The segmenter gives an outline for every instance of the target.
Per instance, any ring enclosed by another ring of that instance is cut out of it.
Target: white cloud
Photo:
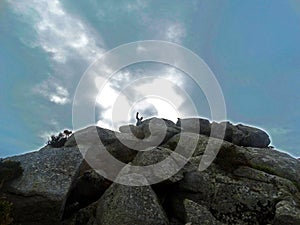
[[[135,71],[123,70],[117,73],[108,81],[101,77],[98,77],[95,81],[99,91],[97,98],[97,105],[101,108],[99,118],[98,125],[107,128],[117,130],[120,125],[126,124],[130,121],[134,121],[135,111],[143,112],[149,116],[156,116],[173,120],[175,122],[178,117],[185,115],[192,115],[192,107],[187,107],[179,112],[179,108],[187,101],[189,101],[188,97],[185,97],[184,84],[185,86],[183,74],[179,71],[169,66],[164,66],[163,69],[156,69],[152,71],[145,72],[141,77],[140,71],[135,75]]]
[[[59,84],[58,83],[53,77],[50,77],[49,79],[34,87],[33,91],[36,93],[40,94],[44,97],[48,99],[50,101],[57,104],[64,105],[70,102],[68,90]]]
[[[142,10],[146,8],[147,6],[147,1],[143,0],[134,0],[136,1],[131,1],[127,3],[126,2],[125,9],[129,11]]]
[[[103,53],[103,49],[99,47],[99,44],[103,45],[101,38],[94,35],[88,25],[83,23],[79,18],[65,11],[62,4],[59,0],[23,0],[13,1],[9,0],[16,14],[20,15],[22,20],[29,22],[33,27],[37,35],[35,45],[43,48],[53,59],[55,61],[59,63],[66,63],[67,60],[75,55],[82,58],[82,60],[86,60],[90,62]]]
[[[118,92],[113,88],[113,84],[109,82],[107,83],[103,83],[105,82],[101,77],[97,77],[95,83],[96,81],[96,84],[99,89],[101,88],[100,92],[95,101],[105,109],[109,108],[111,105],[111,103],[115,102],[118,96]],[[103,84],[103,88],[102,86]]]
[[[41,131],[38,135],[46,144],[50,139],[51,135],[53,135],[57,133],[54,131],[44,131],[42,133]]]
[[[166,67],[164,71],[161,76],[166,79],[171,81],[179,87],[183,87],[185,84],[184,78],[182,73],[177,70],[176,68],[172,67]]]
[[[64,105],[70,102],[69,93],[67,89],[71,90],[75,88],[73,85],[77,85],[74,81],[78,75],[83,75],[78,73],[78,69],[82,65],[82,70],[97,58],[104,53],[103,42],[100,36],[83,21],[78,16],[71,14],[65,10],[60,0],[17,0],[19,1],[8,0],[13,10],[21,21],[29,24],[33,29],[33,37],[21,37],[24,44],[30,47],[40,47],[48,54],[52,60],[52,77],[37,85],[33,88],[34,92],[41,95],[55,104]]]
[[[277,136],[284,136],[289,134],[292,130],[284,128],[276,127],[274,128],[272,128],[268,129],[268,130],[271,135],[272,137],[272,135]]]
[[[182,24],[178,23],[172,23],[168,25],[167,26],[165,32],[165,39],[171,42],[180,43],[182,42],[184,37],[186,36],[186,32],[184,26]]]
[[[53,68],[56,73],[50,78],[35,87],[33,90],[55,104],[64,105],[70,102],[70,95],[68,89],[71,90],[70,83],[72,76],[68,77],[73,71],[72,65],[68,61],[75,58],[78,62],[83,61],[90,63],[97,57],[104,53],[103,42],[100,36],[95,34],[91,28],[83,21],[78,16],[71,14],[65,10],[60,0],[17,0],[19,1],[8,0],[16,13],[23,20],[31,24],[36,33],[35,46],[31,45],[30,47],[34,47],[38,46],[48,53],[55,63]],[[156,91],[163,91],[169,95],[164,98],[178,103],[177,108],[183,101],[181,97],[176,90],[175,85],[182,86],[185,81],[175,69],[170,68],[152,72],[152,81],[147,84],[140,84],[134,88],[129,88],[127,94],[119,95],[119,91],[126,85],[136,79],[136,75],[132,74],[127,71],[122,71],[114,75],[112,80],[104,86],[101,97],[98,96],[96,101],[102,110],[100,116],[102,125],[107,127],[111,126],[111,117],[119,123],[129,120],[127,113],[125,118],[114,111],[113,105],[116,99],[122,99],[123,106],[130,107],[141,97],[147,95],[146,90],[154,90],[162,85],[162,77],[175,83],[172,85],[165,85]],[[153,19],[156,21],[154,25],[159,39],[167,40],[172,42],[181,43],[186,34],[184,26],[180,22],[165,21],[160,24],[161,21]],[[143,0],[136,0],[135,2],[122,5],[123,9],[128,11],[145,9],[147,2]],[[162,115],[170,110],[170,108],[162,109],[163,105],[160,100],[154,100],[153,99],[143,103],[150,107],[153,107],[157,109],[158,114]],[[102,85],[105,81],[100,78],[94,82]],[[106,72],[112,72],[107,68],[100,68]],[[164,93],[160,92],[155,94],[161,95]],[[138,51],[144,51],[141,47]]]
[[[53,127],[57,129],[59,128],[59,122],[54,119],[51,119],[49,122],[49,124]]]

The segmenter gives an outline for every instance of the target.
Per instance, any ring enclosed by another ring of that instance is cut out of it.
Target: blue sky
[[[101,1],[91,0],[81,1],[61,0],[5,0],[0,3],[0,157],[22,153],[37,149],[44,144],[48,136],[65,128],[72,128],[72,101],[76,87],[83,73],[94,59],[110,49],[129,42],[144,40],[162,40],[177,43],[193,51],[203,59],[214,73],[220,84],[226,101],[228,119],[235,123],[241,122],[264,128],[271,136],[273,145],[296,156],[300,156],[300,109],[299,105],[300,97],[299,89],[300,85],[300,2],[296,0],[249,0],[241,1],[233,0],[147,1],[143,0],[121,1]],[[173,77],[191,96],[194,102],[198,102],[200,116],[209,117],[209,110],[203,94],[184,74],[166,67],[145,64],[133,66],[119,73],[107,93],[113,94],[121,86],[145,73],[155,76]],[[110,111],[104,109],[108,102],[100,102],[98,119],[108,123],[106,116]],[[146,115],[156,114],[165,115],[153,101],[148,108]],[[166,91],[174,92],[174,100],[184,106],[184,102],[170,86]],[[137,86],[136,91],[141,91]]]

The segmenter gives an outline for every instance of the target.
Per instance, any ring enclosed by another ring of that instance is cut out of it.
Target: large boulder
[[[118,224],[127,225],[154,225],[165,225],[169,224],[168,219],[163,209],[159,203],[159,201],[156,195],[150,186],[127,186],[114,183],[110,187],[101,198],[98,205],[97,212],[96,216],[97,224],[102,225],[120,225]]]
[[[211,130],[211,125],[209,121],[209,120],[201,118],[188,118],[182,119],[178,118],[176,125],[182,128],[185,132],[189,132],[202,134],[208,136],[210,136]]]
[[[79,209],[87,207],[90,204],[98,200],[109,186],[110,186],[112,182],[106,179],[102,176],[92,169],[84,171],[82,175],[78,176],[73,183],[70,189],[67,200],[65,205],[64,214],[64,219],[67,218]]]
[[[69,218],[63,221],[62,221],[61,225],[99,225],[96,220],[96,213],[98,202],[96,201],[86,207],[81,209],[77,212],[72,215],[73,216]]]
[[[222,223],[229,224],[279,224],[286,219],[289,224],[298,224],[299,218],[298,213],[300,209],[300,196],[297,176],[300,172],[299,168],[300,164],[298,160],[285,153],[270,149],[243,148],[224,141],[214,162],[205,170],[201,172],[196,170],[184,172],[184,177],[173,191],[170,197],[172,215],[176,215],[179,220],[187,222],[186,198],[209,210],[205,215],[212,215],[214,219]],[[200,159],[194,161],[196,163],[200,161],[203,156],[199,155]],[[193,162],[193,157],[189,162]],[[190,215],[190,219],[194,218]]]
[[[223,142],[222,140],[215,138],[209,138],[208,136],[202,135],[195,133],[185,132],[185,131],[175,135],[166,142],[166,143],[162,146],[177,152],[182,155],[187,157],[194,156],[192,157],[203,155],[207,147],[209,140],[211,144],[211,145],[215,146],[214,149],[219,145],[220,145],[220,147]]]
[[[48,225],[59,224],[63,214],[63,210],[68,192],[74,178],[75,177],[83,159],[81,154],[77,148],[52,148],[46,147],[37,152],[33,152],[18,156],[11,157],[5,160],[19,161],[24,173],[19,177],[11,181],[6,183],[2,190],[2,195],[6,196],[9,201],[13,203],[14,209],[13,214],[14,222],[23,224],[24,225]]]
[[[260,129],[254,127],[246,126],[242,124],[238,124],[235,128],[243,132],[244,136],[239,144],[238,142],[237,145],[239,145],[247,147],[258,147],[262,148],[267,147],[270,143],[270,139],[267,133],[264,131]],[[234,133],[233,131],[233,135],[234,137]]]
[[[278,177],[269,175],[263,172],[254,170],[249,168],[244,168],[247,170],[246,175],[239,174],[239,177],[234,177],[227,175],[221,171],[217,173],[213,172],[193,172],[187,173],[185,178],[181,181],[178,192],[173,192],[171,198],[172,214],[177,216],[183,221],[187,221],[187,207],[185,201],[188,199],[200,205],[207,210],[203,211],[204,214],[198,214],[199,220],[206,215],[210,217],[210,221],[218,221],[227,224],[269,224],[273,223],[275,215],[280,215],[275,208],[277,202],[286,199],[296,199],[295,195],[298,190],[293,186],[292,182],[282,180]],[[195,218],[191,216],[196,214],[198,206],[195,210],[189,209],[190,219]],[[290,220],[297,220],[297,214],[290,213]],[[294,205],[294,212],[299,209],[299,205]],[[214,170],[218,171],[217,166]],[[254,178],[260,178],[257,180]]]
[[[232,143],[236,145],[247,147],[256,147],[263,148],[267,147],[270,143],[270,139],[267,133],[260,129],[240,124],[234,125],[228,121],[220,122],[221,123],[214,122],[210,123],[208,120],[200,118],[187,118],[185,119],[178,119],[177,124],[179,126],[186,132],[196,133],[217,138],[225,140]]]
[[[164,181],[165,182],[175,183],[182,179],[183,179],[183,174],[186,170],[181,169],[187,164],[189,164],[187,159],[180,155],[166,148],[160,147],[149,149],[146,151],[142,151],[137,154],[135,158],[132,162],[132,165],[135,166],[144,167],[143,174],[145,178],[150,184]],[[138,172],[133,170],[134,171],[130,171],[131,173]],[[188,168],[188,166],[185,167]]]
[[[267,133],[264,131],[260,129],[253,127],[242,125],[243,124],[234,125],[227,121],[219,123],[213,122],[211,125],[212,130],[211,135],[212,137],[221,138],[223,134],[224,134],[224,140],[228,141],[236,145],[247,147],[254,147],[263,148],[267,147],[270,143],[270,139]],[[223,133],[224,127],[225,129],[225,134]]]
[[[65,144],[65,147],[72,147],[77,146],[77,142],[81,145],[89,145],[98,144],[100,139],[103,145],[107,145],[111,144],[116,141],[116,139],[115,132],[107,129],[95,126],[91,126],[86,128],[85,128],[75,132],[69,137]]]
[[[163,224],[177,225],[212,224],[268,224],[272,225],[287,224],[300,224],[300,161],[283,152],[266,147],[270,141],[268,135],[259,129],[241,125],[233,125],[229,122],[211,123],[207,120],[196,118],[178,120],[177,125],[168,120],[152,118],[137,126],[122,126],[118,132],[96,127],[91,127],[78,131],[70,137],[63,148],[52,148],[48,146],[39,151],[5,159],[0,162],[16,162],[0,165],[0,182],[4,183],[0,194],[14,205],[13,215],[15,224],[34,225],[62,224],[66,225]],[[212,161],[204,171],[198,169],[202,162],[207,163],[211,156]],[[200,124],[200,131],[197,130],[196,122]],[[112,185],[108,178],[116,182]],[[80,150],[86,158],[83,160]],[[222,130],[226,132],[222,138]],[[135,186],[125,186],[126,183]]]
[[[265,172],[271,174],[273,174],[291,181],[300,189],[300,176],[299,178],[300,170],[300,161],[295,158],[284,152],[279,151],[274,149],[266,148],[262,149],[258,148],[253,148],[247,147],[249,148],[241,148],[238,150],[244,154],[247,159],[247,161],[251,167]]]
[[[122,134],[123,133],[131,134],[140,139],[146,138],[145,137],[145,135],[141,127],[140,126],[130,125],[124,125],[120,127],[119,126],[119,130]]]
[[[161,145],[171,138],[173,136],[176,134],[181,132],[181,128],[175,125],[172,121],[165,119],[160,119],[155,117],[146,120],[142,122],[142,124],[138,126],[139,130],[140,128],[144,134],[144,138],[148,140],[152,145],[153,146],[157,146]]]
[[[228,171],[232,171],[240,166],[247,166],[264,172],[270,174],[287,179],[293,182],[300,189],[300,162],[295,158],[284,152],[279,151],[275,149],[265,148],[254,148],[248,147],[246,148],[234,145],[230,143],[224,141],[216,157],[215,161],[223,170]]]
[[[137,126],[131,125],[125,125],[120,127],[119,130],[121,133],[129,135],[132,137],[135,137],[142,140],[137,144],[136,149],[141,150],[146,149],[150,147],[154,147],[162,145],[172,137],[177,134],[181,132],[181,128],[176,125],[172,121],[165,119],[160,119],[155,117],[146,120],[141,123],[141,124]]]
[[[88,161],[88,163],[93,164],[98,164],[97,159],[102,160],[102,162],[104,158],[103,153],[107,152],[117,159],[125,163],[130,162],[134,157],[137,152],[136,151],[140,147],[137,145],[142,145],[141,140],[130,134],[126,133],[122,133],[116,132],[106,129],[95,126],[91,126],[84,129],[80,130],[76,132],[69,138],[65,144],[66,147],[71,147],[78,146],[82,154],[90,156],[86,160],[92,159],[92,161]]]

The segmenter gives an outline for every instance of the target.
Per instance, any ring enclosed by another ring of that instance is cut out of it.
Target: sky
[[[126,1],[98,0],[73,1],[69,0],[5,0],[0,3],[0,157],[20,154],[38,149],[45,144],[50,135],[66,128],[72,129],[72,106],[76,88],[83,74],[96,59],[110,50],[127,43],[146,40],[160,40],[178,44],[190,50],[202,58],[214,74],[222,90],[226,105],[227,119],[235,123],[243,123],[262,128],[269,134],[275,147],[292,155],[300,157],[300,95],[299,91],[300,83],[300,0],[189,0],[185,1],[177,0],[130,0]],[[211,119],[210,109],[205,94],[187,74],[171,66],[150,62],[146,62],[126,67],[114,74],[107,83],[99,77],[93,83],[97,88],[105,83],[102,93],[92,97],[96,107],[95,123],[100,126],[115,129],[120,125],[134,121],[134,113],[139,110],[144,117],[158,116],[170,119],[176,122],[177,115],[192,116],[188,101],[195,103],[199,116]],[[129,109],[122,116],[120,113],[111,120],[111,116],[114,112],[114,103],[117,98]],[[158,93],[149,93],[154,89]],[[121,93],[126,89],[126,95]]]

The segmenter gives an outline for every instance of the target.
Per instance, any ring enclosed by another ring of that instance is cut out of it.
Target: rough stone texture
[[[70,218],[67,220],[63,221],[61,225],[98,225],[98,224],[96,220],[96,211],[98,202],[95,202],[86,207],[81,209]]]
[[[290,221],[297,221],[297,217],[295,213],[299,209],[299,191],[293,183],[286,179],[273,175],[245,166],[241,166],[234,170],[233,174],[225,172],[217,164],[212,164],[208,169],[202,172],[196,171],[186,172],[184,179],[179,182],[178,191],[175,191],[170,198],[172,207],[172,214],[177,215],[180,220],[184,221],[186,217],[186,213],[184,205],[184,200],[189,199],[197,203],[206,207],[216,219],[223,223],[228,224],[274,224],[274,218],[280,216],[279,212],[275,207],[277,202],[285,200],[291,201],[296,199],[298,201],[295,205],[292,213],[290,213]]]
[[[149,142],[154,143],[155,146],[158,146],[164,143],[177,133],[181,132],[181,128],[177,126],[171,121],[170,120],[155,118],[156,117],[145,120],[142,123],[139,127],[143,132],[145,136],[145,137]]]
[[[251,146],[266,146],[269,141],[268,136],[261,130],[241,125],[235,126],[227,122],[209,124],[207,120],[197,118],[178,120],[179,129],[172,121],[155,119],[146,120],[139,126],[120,127],[121,133],[95,127],[91,127],[76,132],[81,140],[78,146],[74,137],[70,137],[65,148],[57,149],[46,147],[40,151],[10,158],[12,160],[20,161],[24,171],[22,176],[6,183],[1,191],[16,207],[14,214],[16,222],[24,225],[62,224],[66,225],[155,224],[188,225],[201,224],[231,224],[260,225],[299,224],[300,206],[300,161],[287,154],[271,148],[243,147],[251,142]],[[107,169],[102,173],[120,182],[133,181],[135,185],[146,185],[134,187],[114,183],[110,186],[108,181],[94,171],[103,171],[103,167]],[[213,126],[226,129],[224,141],[219,138],[209,138],[207,134]],[[212,164],[204,171],[198,171],[199,164],[210,156],[214,158]],[[69,206],[73,208],[63,223],[59,223],[62,214]],[[150,168],[142,176],[134,166],[140,166]],[[84,150],[86,160],[82,159],[77,147]],[[195,131],[194,122],[200,123],[200,133]],[[132,134],[131,129],[137,129],[136,133],[141,132],[145,137]],[[111,163],[111,157],[123,162],[119,164]],[[156,184],[151,184],[151,178],[161,180]],[[98,144],[99,135],[102,142],[102,146]],[[174,174],[174,168],[182,168]],[[160,165],[155,169],[152,165]]]
[[[237,143],[235,144],[247,147],[262,147],[260,148],[267,147],[270,143],[270,139],[267,133],[264,131],[260,129],[248,126],[242,125],[243,124],[239,124],[235,127],[239,130],[243,132],[244,136],[240,144]],[[234,134],[233,132],[233,136],[234,138]]]
[[[16,223],[21,222],[25,225],[42,224],[57,224],[61,219],[66,198],[73,179],[76,175],[78,169],[83,160],[81,155],[77,148],[54,148],[52,149],[47,147],[38,151],[18,156],[10,157],[8,160],[19,161],[24,171],[21,176],[5,185],[4,193],[13,204],[14,206],[13,218]]]
[[[110,163],[108,159],[108,155],[112,155],[115,159],[120,161],[126,163],[130,162],[135,156],[137,152],[135,149],[141,149],[146,144],[132,135],[131,134],[114,132],[109,130],[98,127],[92,126],[76,132],[67,140],[65,146],[69,147],[73,146],[77,146],[77,142],[79,143],[78,148],[79,146],[80,150],[86,157],[87,162],[93,167],[105,164]],[[118,168],[117,167],[118,171],[122,168]]]
[[[267,147],[270,143],[270,139],[267,133],[260,129],[243,125],[242,124],[234,125],[227,121],[219,123],[214,122],[212,123],[205,119],[197,118],[189,118],[185,119],[179,119],[177,123],[178,126],[181,126],[185,132],[189,132],[201,134],[225,140],[232,143],[236,145],[247,147],[257,147],[262,148]]]
[[[221,138],[220,134],[222,134],[221,130],[225,128],[225,135],[223,139],[227,141],[240,146],[249,147],[258,147],[262,148],[267,147],[270,143],[270,139],[267,133],[257,128],[246,126],[241,124],[235,125],[234,125],[227,121],[228,122],[215,123],[214,121],[211,125],[212,132],[211,135],[212,137]]]
[[[129,133],[133,134],[136,137],[140,139],[146,138],[145,137],[145,135],[143,131],[140,126],[130,125],[124,125],[120,127],[119,130],[122,133]]]
[[[248,148],[244,153],[251,167],[264,171],[270,174],[274,174],[276,175],[290,180],[296,184],[299,189],[300,187],[300,164],[298,160],[292,157],[286,153],[278,151],[274,149],[264,148],[265,149],[253,148]]]
[[[184,200],[185,216],[185,222],[194,225],[222,225],[222,223],[221,223],[215,219],[211,213],[206,207],[196,203],[190,200],[186,199]]]
[[[168,220],[165,214],[163,209],[159,203],[156,195],[150,186],[126,186],[114,183],[105,193],[101,198],[97,209],[97,214],[96,218],[99,225],[142,225],[164,225],[169,224]]]
[[[203,155],[206,149],[209,139],[207,136],[201,135],[194,133],[186,132],[182,132],[180,133],[175,135],[166,142],[163,146],[172,150],[174,150],[178,153],[188,158],[192,156],[194,157],[197,156]],[[215,147],[217,144],[220,145],[224,142],[222,140],[215,138],[210,138],[210,141]]]
[[[276,213],[275,218],[274,225],[283,225],[281,224],[290,225],[296,225],[300,224],[300,209],[295,207],[295,204],[291,202],[287,201],[282,201],[276,204]]]
[[[230,171],[234,170],[237,166],[246,165],[268,173],[276,175],[290,180],[300,187],[300,164],[298,160],[283,152],[268,148],[254,148],[248,147],[246,148],[238,146],[226,141],[222,141],[216,138],[208,138],[207,136],[196,134],[183,132],[172,137],[172,138],[163,146],[172,150],[177,149],[177,152],[187,152],[194,148],[193,157],[198,156],[202,156],[204,153],[209,140],[213,145],[220,145],[219,152],[215,149],[218,153],[215,162],[225,170]]]
[[[148,182],[159,180],[164,181],[168,181],[174,183],[182,179],[183,178],[183,174],[185,170],[180,169],[188,162],[185,158],[178,154],[168,149],[161,147],[157,147],[143,152],[139,152],[135,158],[132,162],[132,165],[137,166],[148,166],[155,165],[148,169],[144,175]],[[155,166],[159,163],[165,160],[169,160],[159,166]],[[135,172],[134,170],[130,172]]]
[[[199,118],[190,118],[182,119],[178,118],[176,125],[180,127],[186,132],[196,133],[201,134],[208,136],[210,136],[211,130],[211,125],[209,121],[210,120]]]
[[[75,180],[69,192],[69,195],[67,199],[65,208],[64,217],[69,217],[73,213],[79,209],[83,208],[92,203],[98,200],[109,186],[110,186],[112,182],[106,179],[100,175],[92,169],[87,170]]]
[[[65,144],[66,147],[72,147],[77,146],[77,141],[82,145],[89,145],[98,144],[100,137],[101,142],[105,145],[111,144],[116,141],[115,132],[107,129],[102,128],[95,126],[91,126],[84,129],[77,131],[71,135],[68,139]]]

